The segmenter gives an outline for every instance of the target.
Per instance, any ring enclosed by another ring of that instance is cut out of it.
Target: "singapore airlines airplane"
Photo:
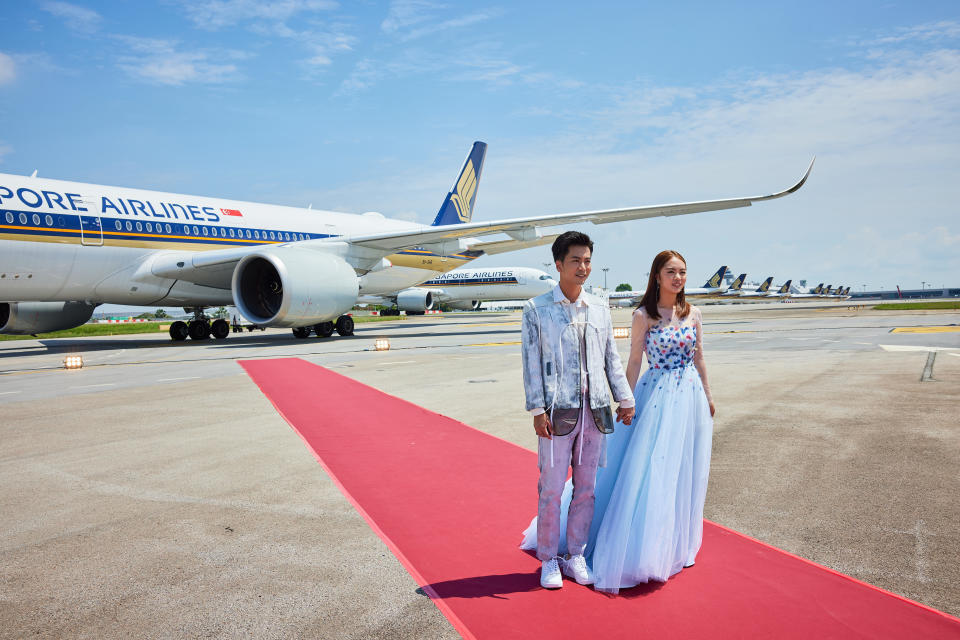
[[[741,290],[740,297],[766,297],[773,280],[772,276],[765,279],[755,290]]]
[[[550,275],[538,269],[519,267],[502,267],[498,268],[460,268],[441,275],[417,286],[406,289],[393,296],[360,296],[359,303],[395,304],[397,308],[383,311],[382,315],[399,315],[401,310],[409,314],[421,314],[443,303],[455,309],[468,310],[478,310],[484,301],[522,300],[538,296],[551,290],[557,283]]]
[[[75,327],[86,322],[98,304],[111,303],[129,306],[181,306],[194,312],[194,321],[172,323],[169,334],[176,340],[226,337],[230,331],[226,321],[208,321],[204,308],[233,304],[249,321],[262,326],[290,327],[326,335],[332,325],[342,336],[353,333],[353,320],[345,314],[362,294],[391,294],[421,283],[483,255],[546,244],[543,228],[585,222],[600,224],[743,207],[794,193],[807,181],[813,162],[798,182],[786,190],[762,196],[545,215],[481,222],[471,221],[487,144],[476,142],[431,226],[389,219],[378,213],[352,214],[0,174],[0,320],[0,333],[31,334]],[[507,239],[481,240],[492,234],[506,235]]]

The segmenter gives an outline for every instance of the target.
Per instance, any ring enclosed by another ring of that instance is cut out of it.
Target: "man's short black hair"
[[[567,231],[557,237],[553,243],[552,248],[553,257],[555,262],[562,262],[565,258],[571,246],[585,246],[589,248],[592,256],[593,248],[593,241],[585,234],[578,231]]]

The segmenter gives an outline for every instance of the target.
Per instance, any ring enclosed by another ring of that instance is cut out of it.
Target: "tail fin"
[[[814,294],[819,294],[822,292],[823,288],[823,283],[820,283],[810,292]]]
[[[832,287],[832,283],[831,285],[827,285],[823,291],[823,295],[831,295]]]
[[[772,276],[764,280],[764,282],[758,287],[757,292],[762,293],[766,293],[771,285],[773,280]]]
[[[470,222],[476,198],[477,189],[488,144],[478,141],[473,144],[472,149],[465,162],[453,189],[448,193],[441,206],[434,221],[433,226],[456,224]]]
[[[721,266],[718,270],[703,286],[703,288],[717,288],[720,286],[727,269],[727,266]]]
[[[792,283],[792,280],[787,280],[781,287],[779,290],[779,294],[784,294],[789,293],[790,288]]]
[[[728,291],[739,291],[742,287],[743,283],[745,280],[747,274],[743,273],[738,276],[731,284]]]

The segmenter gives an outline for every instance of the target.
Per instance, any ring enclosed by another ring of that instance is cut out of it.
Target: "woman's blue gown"
[[[679,324],[659,323],[648,331],[644,345],[649,365],[635,387],[636,413],[632,426],[618,424],[614,434],[607,436],[607,465],[598,471],[595,510],[586,555],[594,573],[596,590],[612,592],[652,580],[663,581],[693,563],[702,542],[703,511],[709,471],[713,423],[702,382],[694,363],[698,324],[689,318]],[[536,548],[536,518],[525,535],[521,548]],[[563,498],[561,531],[565,531],[565,517],[573,487],[568,479]],[[561,553],[565,548],[565,540],[561,540]],[[699,317],[698,309],[689,315]]]

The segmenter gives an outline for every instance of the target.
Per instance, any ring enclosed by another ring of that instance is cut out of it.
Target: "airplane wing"
[[[814,164],[812,160],[802,178],[788,189],[768,195],[741,198],[547,215],[487,222],[472,222],[435,226],[422,226],[397,232],[343,236],[286,243],[275,247],[296,247],[308,250],[322,250],[331,243],[349,244],[368,252],[362,259],[372,262],[395,251],[418,246],[436,246],[442,250],[481,250],[491,255],[551,243],[556,235],[542,235],[541,228],[584,222],[602,224],[655,217],[680,215],[750,206],[755,202],[779,198],[797,191],[806,181]],[[245,256],[264,247],[253,246],[200,252],[159,252],[142,264],[139,271],[151,273],[155,276],[192,282],[199,285],[229,290],[234,265]],[[474,241],[475,237],[501,233],[508,235],[512,239],[481,242]]]
[[[426,244],[443,244],[450,241],[457,242],[461,239],[499,233],[503,233],[520,242],[529,242],[541,239],[539,228],[586,222],[601,224],[664,216],[673,216],[751,206],[755,202],[776,199],[793,193],[801,188],[808,178],[814,163],[815,157],[800,180],[785,190],[768,195],[739,198],[581,212],[545,215],[488,222],[475,222],[438,226],[425,226],[404,231],[341,237],[336,240],[381,251],[393,251]],[[474,243],[463,248],[474,248]]]

